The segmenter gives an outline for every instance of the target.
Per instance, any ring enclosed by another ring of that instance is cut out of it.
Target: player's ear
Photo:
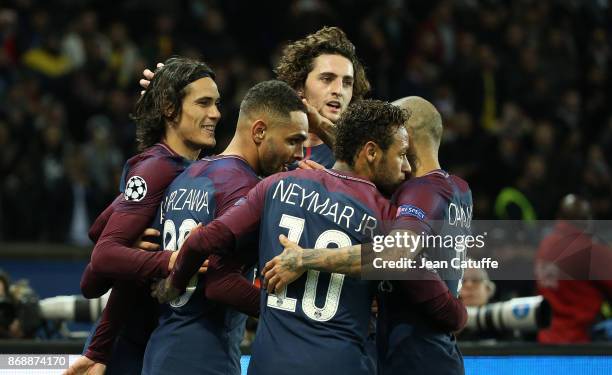
[[[296,88],[296,92],[300,98],[300,99],[304,99],[305,98],[304,94],[304,90],[303,86]]]
[[[173,104],[168,102],[169,103],[166,103],[164,107],[163,114],[166,120],[170,125],[170,126],[174,126],[178,124],[180,115],[177,113]]]
[[[368,163],[372,163],[376,160],[379,155],[381,151],[376,143],[372,141],[368,141],[364,146],[364,150]]]
[[[488,280],[486,280],[487,298],[488,299],[492,298],[495,293],[496,287],[496,286],[492,281]]]
[[[267,125],[263,120],[259,119],[253,123],[251,130],[252,130],[252,136],[253,140],[256,144],[260,144],[264,140],[266,133],[267,129]]]

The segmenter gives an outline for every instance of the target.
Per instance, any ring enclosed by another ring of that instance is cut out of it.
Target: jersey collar
[[[369,181],[357,176],[350,172],[344,171],[341,172],[336,170],[328,169],[324,169],[323,171],[333,176],[340,178],[361,182],[370,185],[376,189],[377,189],[376,185],[370,181]]]

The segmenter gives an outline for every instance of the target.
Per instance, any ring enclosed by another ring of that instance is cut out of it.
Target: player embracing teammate
[[[386,123],[386,131],[392,133],[393,138],[390,143],[388,138],[377,138],[372,124],[362,119],[375,118],[383,122],[384,115],[394,114],[394,109],[384,103],[365,102],[357,105],[355,110],[349,114],[339,128],[345,129],[345,133],[337,132],[346,136],[346,129],[353,129],[351,136],[357,131],[372,132],[362,145],[353,139],[355,145],[351,145],[352,154],[345,152],[336,167],[342,172],[316,172],[314,176],[307,175],[313,171],[300,171],[295,173],[307,181],[321,179],[322,187],[314,184],[308,192],[299,182],[275,187],[276,197],[284,197],[284,202],[274,210],[267,202],[275,203],[270,197],[270,184],[253,190],[252,195],[259,189],[257,209],[274,211],[276,216],[266,214],[260,237],[260,247],[259,262],[261,266],[281,253],[282,248],[273,244],[280,228],[294,240],[297,232],[304,233],[305,247],[323,247],[333,242],[340,247],[368,241],[368,235],[384,230],[375,225],[373,219],[377,222],[395,214],[394,207],[387,204],[368,181],[372,181],[387,194],[391,193],[389,186],[397,186],[409,169],[407,164],[402,161],[407,152],[413,163],[413,175],[426,178],[419,181],[449,178],[450,176],[437,167],[423,173],[430,165],[423,165],[425,159],[414,159],[414,149],[418,150],[424,139],[408,127],[408,133],[412,132],[410,140],[410,148],[402,149],[402,131],[405,118],[398,124],[397,118]],[[361,335],[363,331],[364,311],[369,310],[369,303],[364,302],[368,297],[371,301],[374,290],[372,284],[339,274],[320,273],[314,276],[316,271],[311,271],[292,288],[285,289],[285,294],[263,294],[261,298],[264,314],[257,334],[251,373],[287,373],[288,367],[274,368],[274,362],[267,361],[265,353],[271,348],[290,349],[293,343],[303,344],[305,349],[287,353],[286,364],[292,370],[327,372],[335,368],[337,373],[346,373],[347,369],[340,369],[340,364],[345,364],[355,371],[350,373],[373,373],[374,369],[365,364],[362,357],[351,365],[344,361],[349,358],[357,358],[356,352],[363,354],[363,350],[354,349],[363,344]],[[303,155],[328,166],[334,165],[331,149],[321,142],[333,143],[336,135],[332,124],[338,122],[350,102],[360,99],[368,91],[369,86],[362,67],[357,60],[353,46],[340,29],[326,28],[288,46],[276,70],[279,77],[289,83],[306,101],[310,131],[317,133],[309,135]],[[438,283],[425,300],[419,300],[422,296],[411,295],[408,290],[399,296],[410,304],[430,303],[429,310],[422,305],[422,321],[409,321],[412,327],[429,324],[427,320],[443,322],[433,331],[424,332],[424,335],[437,335],[441,333],[449,337],[448,345],[430,350],[424,349],[434,364],[446,349],[453,347],[452,364],[437,364],[435,369],[422,373],[447,373],[458,374],[463,372],[462,360],[454,342],[451,331],[462,326],[463,312],[453,295],[454,291],[449,294],[448,286],[457,289],[452,284]],[[203,258],[192,251],[186,254],[181,251],[178,264],[174,272],[173,283],[181,288],[193,275],[192,269],[185,270],[186,263],[191,267],[198,262],[188,259]],[[379,371],[386,373],[401,373],[408,370],[420,372],[406,362],[399,362],[395,366],[387,356],[389,335],[381,336],[378,345],[383,348]],[[338,229],[324,229],[332,223],[337,226],[357,224],[353,231],[361,234],[347,243],[339,239]],[[334,194],[346,187],[347,191],[354,191],[336,181],[357,186],[369,194],[357,193],[349,199],[343,196],[334,200]],[[235,247],[232,239],[221,248],[215,248],[213,252],[230,253],[230,258],[241,251]],[[402,306],[386,304],[386,316],[402,316]],[[354,350],[352,357],[348,352],[346,357],[337,357],[343,348],[334,345],[340,341]],[[296,204],[297,194],[302,194],[300,210],[291,214],[291,203]],[[157,265],[157,273],[146,276],[164,277],[169,269]],[[405,192],[420,185],[415,183],[411,188],[404,186],[404,194],[398,194],[403,199],[410,200],[413,195]],[[407,339],[399,346],[409,352],[416,343]],[[321,347],[331,352],[310,350],[317,346],[317,336],[325,342]],[[294,367],[308,351],[310,360],[303,360],[307,367]],[[321,242],[316,241],[321,237],[313,237],[316,230],[328,233]],[[340,302],[348,293],[354,297],[351,302]],[[354,286],[357,293],[342,291],[344,287]],[[299,314],[297,319],[283,318],[284,314]],[[304,222],[300,231],[300,220],[291,220],[297,218],[312,217]],[[237,199],[238,205],[234,210],[239,210],[244,203],[249,202],[248,198],[243,202]],[[467,184],[460,187],[467,197],[469,192]],[[206,239],[199,235],[187,243],[194,243],[197,237],[206,244]],[[316,219],[323,215],[327,221],[318,224]],[[351,204],[341,205],[342,198],[351,200]],[[350,222],[359,216],[357,212],[363,214],[358,223]],[[126,278],[118,273],[111,276],[119,280]],[[439,188],[442,199],[449,199]],[[291,157],[298,160],[301,155],[295,154]],[[382,113],[361,113],[378,110]],[[389,167],[391,162],[393,157],[396,165]],[[297,298],[291,296],[291,292],[297,292]],[[418,339],[426,343],[427,336]],[[466,197],[463,204],[471,204]],[[274,181],[285,181],[282,176]],[[401,205],[404,201],[396,200],[396,204]],[[336,147],[342,149],[342,140]],[[126,247],[125,252],[136,251]],[[163,289],[158,292],[163,295],[167,291]],[[165,250],[163,256],[170,260]],[[435,153],[437,159],[438,138]],[[179,228],[175,228],[178,239]],[[322,198],[326,193],[329,200]],[[325,369],[323,363],[330,363]],[[405,327],[397,324],[392,327]],[[261,199],[266,202],[262,207]],[[222,231],[222,235],[231,235]],[[444,186],[444,179],[439,184]],[[220,220],[224,217],[218,213]],[[396,129],[394,133],[388,129]]]

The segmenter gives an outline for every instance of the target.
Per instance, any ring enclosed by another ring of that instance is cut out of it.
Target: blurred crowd
[[[141,91],[138,83],[142,70],[175,54],[205,59],[216,71],[222,99],[222,119],[217,131],[217,150],[224,148],[233,132],[239,102],[250,85],[271,77],[283,44],[330,24],[343,28],[356,46],[373,86],[371,97],[391,100],[408,95],[420,95],[432,101],[442,112],[446,128],[441,153],[442,166],[470,182],[475,200],[475,218],[553,219],[561,196],[571,192],[584,195],[592,202],[595,218],[606,219],[612,217],[612,123],[610,71],[612,48],[612,20],[609,2],[593,0],[498,0],[414,1],[392,0],[337,1],[301,0],[263,2],[196,0],[174,2],[133,0],[120,2],[53,0],[7,0],[0,7],[0,241],[51,241],[87,244],[86,230],[99,211],[115,197],[124,160],[135,153],[134,126],[128,116]]]

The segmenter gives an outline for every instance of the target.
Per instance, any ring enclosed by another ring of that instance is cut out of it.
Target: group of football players
[[[198,159],[203,149],[215,147],[215,129],[221,116],[218,107],[220,97],[213,70],[202,61],[176,57],[159,65],[155,72],[145,71],[144,91],[133,112],[141,153],[126,161],[119,195],[95,221],[88,234],[96,244],[81,282],[82,293],[93,299],[112,289],[105,311],[88,340],[83,356],[68,369],[66,374],[240,374],[240,347],[247,314],[260,318],[251,351],[248,374],[463,374],[463,360],[453,333],[465,325],[466,311],[458,297],[461,274],[443,278],[430,270],[404,281],[369,281],[362,278],[362,244],[371,243],[374,236],[397,231],[413,234],[458,230],[444,225],[451,204],[471,209],[472,201],[468,183],[442,169],[437,158],[442,134],[442,118],[433,105],[421,97],[407,97],[391,103],[363,98],[371,88],[353,45],[342,30],[329,26],[287,45],[275,71],[278,79],[255,84],[241,102],[235,133],[227,148],[218,155]],[[458,256],[447,249],[425,249],[422,255],[434,260]],[[373,300],[376,306],[376,347],[369,351],[368,329],[373,313]],[[264,281],[262,290],[253,284],[253,268]],[[151,236],[160,240],[152,245]]]

